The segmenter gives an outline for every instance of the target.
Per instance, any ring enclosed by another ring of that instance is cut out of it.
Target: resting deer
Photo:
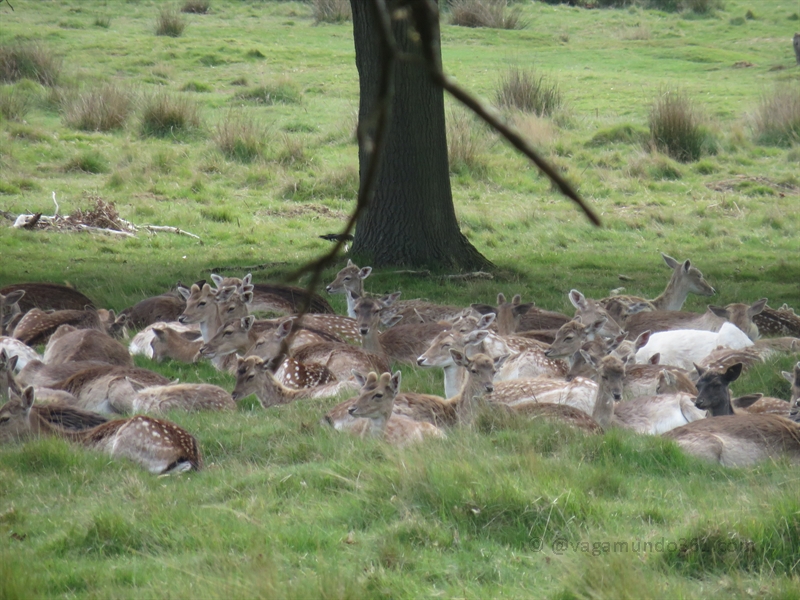
[[[753,316],[753,321],[757,326],[762,335],[769,336],[800,336],[800,318],[787,304],[783,304],[780,309],[773,309],[767,305],[759,314]]]
[[[797,362],[794,367],[793,372],[782,371],[781,374],[783,378],[790,382],[791,386],[791,404],[794,406],[800,399],[800,362]]]
[[[186,300],[176,291],[144,299],[136,304],[121,311],[120,315],[125,315],[130,326],[136,329],[142,329],[156,323],[167,323],[176,321],[186,308]]]
[[[13,329],[18,319],[22,312],[20,307],[19,302],[25,294],[24,290],[9,291],[6,295],[0,292],[0,335],[5,336]]]
[[[505,294],[499,293],[497,299],[497,308],[487,304],[471,304],[472,309],[481,315],[496,314],[496,325],[497,333],[503,336],[510,335],[516,332],[525,332],[533,330],[540,331],[555,331],[571,318],[558,313],[537,309],[533,303],[522,303],[520,294],[515,295],[510,302],[506,302]]]
[[[671,257],[662,253],[662,257],[667,266],[673,269],[673,273],[663,293],[654,299],[649,301],[642,298],[629,296],[614,296],[601,300],[600,304],[604,305],[611,301],[620,302],[627,304],[646,303],[648,310],[660,310],[677,311],[681,309],[689,294],[692,293],[703,296],[711,296],[715,294],[715,290],[704,278],[702,273],[687,259],[682,263]]]
[[[695,366],[699,376],[696,385],[698,392],[695,403],[698,408],[708,410],[711,417],[739,414],[773,414],[789,418],[792,407],[792,403],[776,398],[764,397],[760,394],[751,394],[732,401],[729,386],[734,381],[739,377],[742,371],[742,364],[736,364],[723,371],[705,369]]]
[[[391,316],[387,323],[384,319],[386,309],[392,306],[400,294],[394,293],[379,300],[363,297],[358,299],[355,305],[356,318],[362,338],[363,348],[367,351],[390,360],[414,365],[418,357],[427,350],[434,337],[450,326],[439,323],[429,323],[393,326],[381,334],[377,328],[382,321],[391,326],[403,317],[396,315]]]
[[[570,301],[576,309],[575,318],[580,317],[580,322],[589,325],[597,322],[602,321],[601,325],[596,334],[605,338],[615,338],[621,334],[622,330],[618,323],[600,303],[594,300],[588,299],[578,290],[573,289],[569,292],[568,297]]]
[[[735,349],[739,349],[754,345],[752,341],[738,327],[726,321],[717,333],[713,332],[693,330],[679,330],[660,332],[652,334],[648,343],[636,353],[636,363],[645,364],[652,355],[659,352],[661,364],[676,366],[686,369],[691,369],[694,363],[698,363],[719,346]]]
[[[425,437],[446,437],[442,430],[426,421],[417,421],[401,414],[393,413],[393,408],[399,389],[402,373],[398,371],[393,375],[387,372],[379,376],[374,372],[370,372],[360,394],[348,409],[350,415],[360,420],[350,430],[354,435],[379,437],[392,444],[400,447],[423,441]]]
[[[348,316],[357,319],[355,305],[359,298],[372,297],[365,293],[363,282],[372,272],[372,267],[365,267],[360,269],[349,259],[347,266],[340,270],[333,282],[326,287],[326,291],[330,294],[345,294],[347,304]],[[391,311],[392,315],[403,316],[403,324],[434,322],[455,318],[463,309],[459,307],[438,305],[420,300],[395,301]]]
[[[22,397],[12,399],[0,409],[0,443],[7,443],[44,435],[57,436],[84,446],[102,451],[116,459],[121,458],[130,459],[154,474],[178,473],[193,469],[201,469],[201,457],[197,441],[192,435],[172,423],[142,415],[126,419],[109,421],[96,427],[79,431],[71,431],[55,425],[42,417],[38,411],[32,410],[35,392],[31,386],[24,390]]]
[[[287,356],[284,342],[292,331],[292,319],[283,319],[274,331],[261,335],[247,354],[259,357],[267,361],[277,360],[280,366],[276,372],[276,378],[289,387],[299,388],[304,387],[312,387],[328,381],[352,379],[352,371],[362,372],[379,371],[383,368],[388,372],[388,361],[361,348],[334,342],[319,342],[309,343],[293,350]],[[332,376],[324,381],[315,381],[321,374],[326,372]]]
[[[98,310],[91,308],[84,310],[65,310],[45,312],[37,308],[33,308],[25,314],[17,324],[14,330],[14,337],[29,345],[46,344],[55,331],[62,325],[70,325],[76,329],[95,329],[118,339],[122,337],[127,319],[126,316],[115,317],[114,311]]]
[[[51,337],[45,349],[43,361],[48,364],[57,364],[72,361],[96,361],[123,366],[133,366],[132,358],[126,347],[103,332],[93,329],[76,329],[69,325],[61,325]]]
[[[701,315],[695,313],[680,311],[656,311],[644,312],[633,315],[625,321],[624,326],[630,335],[637,335],[643,331],[648,330],[654,332],[683,329],[690,330],[700,330],[717,332],[726,321],[734,324],[746,334],[753,342],[759,338],[759,331],[753,320],[754,316],[761,313],[768,299],[762,299],[752,304],[733,303],[723,307],[709,305],[707,312]]]
[[[37,353],[34,349],[14,338],[5,336],[0,336],[0,349],[5,351],[8,356],[17,356],[17,361],[15,370],[18,371],[25,367],[31,360],[41,360],[42,356]]]
[[[252,282],[252,274],[248,273],[244,278],[224,277],[212,273],[211,278],[218,289],[229,286],[235,286],[241,289],[249,286],[253,294],[253,300],[250,306],[251,312],[270,312],[286,315],[297,314],[304,308],[304,304],[308,301],[307,312],[317,314],[334,314],[332,307],[322,297],[315,293],[310,295],[306,289],[280,284],[264,284]]]
[[[254,393],[264,409],[281,404],[287,404],[301,399],[312,398],[322,398],[334,396],[345,390],[355,388],[354,382],[349,381],[335,382],[322,385],[313,388],[291,389],[286,387],[276,380],[273,374],[274,363],[265,361],[255,356],[237,359],[236,384],[231,396],[236,402]]]
[[[150,346],[152,358],[158,362],[161,362],[165,359],[171,359],[186,363],[195,363],[199,358],[199,352],[204,343],[201,337],[197,339],[191,339],[187,338],[185,333],[181,333],[170,327],[164,325],[162,326],[154,326],[151,331],[153,336],[150,342]]]
[[[117,398],[113,404],[116,411],[123,413],[139,413],[162,414],[172,410],[180,410],[192,412],[199,411],[213,411],[234,410],[237,406],[227,391],[217,385],[191,383],[154,386],[148,386],[128,378],[128,382],[135,393]]]
[[[749,466],[765,460],[777,460],[785,456],[794,463],[800,462],[800,425],[782,417],[770,414],[736,414],[705,419],[693,422],[665,433],[663,437],[674,440],[684,451],[701,459],[731,467]]]
[[[14,284],[0,288],[0,295],[8,295],[12,292],[20,291],[24,292],[24,297],[19,300],[19,307],[23,313],[35,308],[46,310],[81,310],[94,306],[93,301],[73,288],[59,284],[36,282],[28,283]]]

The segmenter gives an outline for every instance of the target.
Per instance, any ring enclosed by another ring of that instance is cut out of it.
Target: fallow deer
[[[791,403],[794,407],[800,398],[800,362],[797,362],[794,367],[793,372],[782,371],[781,374],[783,378],[790,382],[791,386]]]
[[[401,447],[422,441],[427,437],[446,438],[442,430],[426,421],[417,421],[401,414],[393,413],[393,408],[399,389],[402,373],[398,371],[393,375],[387,372],[383,373],[379,378],[375,372],[370,372],[366,382],[359,395],[348,410],[350,415],[361,421],[351,428],[350,432],[361,437],[370,436],[381,438],[393,445]]]
[[[749,466],[765,460],[777,460],[785,456],[794,463],[800,462],[800,425],[777,415],[765,414],[737,414],[699,420],[667,432],[663,436],[676,442],[684,451],[701,459],[731,467]]]
[[[24,296],[19,301],[19,307],[23,313],[35,308],[43,310],[83,310],[94,306],[94,302],[86,296],[73,288],[63,285],[51,283],[34,282],[9,285],[0,289],[0,295],[7,295],[15,291],[24,291]]]
[[[163,323],[176,321],[186,308],[186,300],[176,291],[144,299],[136,304],[123,310],[120,314],[126,316],[131,327],[139,330],[155,323]]]
[[[42,416],[40,411],[32,410],[34,401],[34,391],[31,386],[24,390],[22,397],[12,399],[0,409],[0,443],[8,443],[46,435],[60,437],[87,447],[102,451],[114,458],[130,459],[154,474],[178,473],[201,468],[201,458],[198,443],[192,435],[172,423],[142,415],[126,419],[110,421],[89,429],[73,431],[55,425]]]
[[[237,293],[235,286],[229,286],[216,291],[206,284],[201,287],[194,283],[189,290],[180,286],[178,290],[182,297],[186,299],[186,307],[183,313],[179,316],[178,321],[183,325],[195,324],[199,325],[204,342],[208,342],[211,338],[224,323],[231,319],[246,317],[248,313],[247,304],[252,298],[252,292]]]
[[[702,273],[687,259],[682,263],[671,257],[662,253],[662,257],[667,266],[673,269],[673,273],[663,293],[654,299],[649,301],[642,298],[629,296],[614,296],[601,300],[600,304],[604,305],[610,301],[623,302],[627,304],[640,303],[647,303],[650,310],[660,310],[677,311],[681,309],[689,294],[692,293],[703,296],[711,296],[716,293],[715,289],[705,280]]]
[[[753,317],[754,322],[763,336],[787,336],[800,337],[800,316],[796,315],[793,309],[784,303],[780,309],[774,309],[768,306],[758,314]]]
[[[199,351],[204,343],[201,337],[194,339],[189,339],[183,334],[170,327],[164,326],[156,326],[152,328],[153,338],[150,343],[150,347],[152,354],[152,358],[158,362],[162,362],[165,359],[171,359],[186,363],[193,363],[197,361],[199,357]]]
[[[194,350],[194,354],[198,351],[202,341],[199,325],[195,324],[184,325],[177,321],[169,322],[160,322],[148,325],[134,336],[129,343],[128,348],[131,355],[142,355],[152,359],[159,360],[155,355],[153,342],[156,337],[155,329],[160,329],[164,333],[161,343],[156,343],[162,358],[174,358],[183,362],[192,362],[192,343],[199,344]]]
[[[45,312],[37,308],[33,308],[25,314],[15,327],[13,336],[17,339],[31,346],[42,344],[46,344],[54,332],[62,325],[69,325],[77,329],[96,329],[116,338],[121,338],[127,317],[121,316],[118,321],[113,311],[105,311],[101,312],[93,308],[82,310],[64,310]]]
[[[200,411],[214,411],[233,410],[237,407],[229,392],[216,385],[191,383],[154,386],[146,386],[137,381],[127,378],[135,394],[131,396],[125,396],[115,399],[113,405],[117,412],[126,413],[139,413],[162,414],[172,410],[179,410],[191,412]]]
[[[395,361],[407,364],[416,364],[416,359],[427,349],[434,338],[442,331],[447,329],[449,325],[438,323],[431,323],[404,325],[394,325],[381,334],[378,327],[384,318],[386,309],[392,306],[400,293],[396,293],[378,300],[364,297],[358,299],[355,305],[356,317],[363,342],[363,348],[368,351],[379,356],[385,356],[391,361]],[[387,324],[394,324],[402,318],[398,315],[393,315]]]
[[[16,290],[5,293],[7,294],[0,293],[0,335],[4,336],[13,330],[18,321],[18,317],[22,312],[19,302],[25,294],[25,290]]]
[[[78,330],[69,325],[61,325],[51,337],[46,347],[43,360],[46,364],[56,364],[71,361],[96,361],[123,366],[132,366],[133,360],[126,347],[103,332],[93,329],[84,329]]]
[[[792,403],[776,398],[764,397],[760,394],[752,394],[738,398],[735,406],[731,398],[729,385],[739,377],[742,371],[742,364],[735,364],[722,371],[707,369],[694,365],[700,377],[695,384],[698,390],[695,404],[698,408],[709,411],[710,416],[715,417],[738,414],[772,414],[788,418],[791,412]]]
[[[701,361],[712,351],[719,346],[735,349],[739,349],[754,345],[752,341],[737,327],[731,323],[725,322],[718,332],[713,332],[694,330],[679,330],[659,332],[652,334],[647,345],[639,350],[636,354],[636,362],[641,364],[646,363],[653,354],[659,353],[661,364],[677,366],[689,370],[693,364]]]
[[[521,296],[518,294],[513,297],[511,302],[507,302],[504,294],[500,293],[497,298],[498,307],[485,304],[472,304],[472,309],[481,314],[495,313],[497,317],[496,322],[497,334],[505,336],[518,332],[539,331],[554,331],[571,319],[565,315],[536,308],[533,303],[521,303]]]
[[[269,312],[285,315],[298,314],[308,303],[307,313],[320,314],[335,314],[329,303],[316,293],[309,294],[308,290],[302,288],[280,284],[264,284],[252,282],[252,274],[248,273],[244,278],[224,277],[212,273],[211,278],[218,289],[232,285],[240,288],[244,286],[252,286],[253,300],[250,306],[251,312]]]
[[[8,356],[17,356],[17,361],[15,370],[18,371],[25,367],[30,361],[37,360],[41,360],[42,356],[37,353],[34,349],[14,338],[6,336],[0,336],[0,349],[4,350]]]
[[[282,404],[287,404],[301,399],[312,398],[321,398],[334,396],[345,390],[357,388],[354,382],[346,381],[330,383],[312,388],[296,389],[289,389],[276,380],[273,374],[274,366],[272,362],[266,362],[255,356],[237,359],[236,384],[231,396],[236,402],[254,393],[261,405],[265,408]]]
[[[615,338],[622,333],[621,327],[600,303],[592,299],[588,299],[578,290],[573,289],[568,293],[568,298],[576,310],[575,317],[580,317],[581,322],[588,325],[602,321],[601,327],[596,333],[601,336],[607,338]]]
[[[289,388],[312,387],[335,380],[343,381],[352,378],[352,372],[388,371],[388,361],[384,358],[368,352],[362,348],[334,342],[316,342],[306,344],[287,353],[285,341],[292,331],[292,319],[283,319],[274,331],[261,335],[249,351],[247,355],[255,355],[267,361],[276,360],[279,366],[276,372],[276,378]],[[319,380],[320,375],[326,372],[331,375],[330,379]]]

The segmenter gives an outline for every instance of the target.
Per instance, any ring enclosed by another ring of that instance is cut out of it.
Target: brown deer
[[[316,293],[309,294],[308,290],[302,288],[280,284],[261,284],[252,282],[252,274],[248,273],[244,278],[225,277],[215,274],[211,274],[211,278],[218,289],[229,286],[235,286],[240,289],[250,287],[253,294],[253,300],[250,306],[251,312],[264,312],[288,315],[300,313],[306,303],[308,304],[307,313],[322,314],[334,314],[333,309],[327,301]]]
[[[355,382],[347,381],[330,383],[312,388],[292,389],[286,387],[276,380],[273,374],[274,362],[266,362],[255,356],[237,359],[236,384],[231,396],[236,402],[254,393],[262,407],[267,408],[282,404],[287,404],[301,399],[312,398],[321,398],[334,396],[345,390],[356,388]]]
[[[198,443],[192,435],[172,423],[142,415],[126,419],[109,421],[92,428],[79,431],[72,431],[54,424],[42,416],[41,412],[33,409],[34,391],[31,386],[24,390],[22,397],[12,399],[0,409],[0,443],[9,443],[43,435],[57,436],[84,446],[102,451],[114,458],[130,459],[154,474],[180,473],[192,469],[201,469],[201,457]]]
[[[651,301],[642,298],[630,296],[614,296],[601,300],[599,304],[604,305],[611,301],[620,302],[627,304],[646,303],[648,310],[660,310],[677,311],[681,309],[690,293],[705,296],[711,296],[715,294],[715,290],[704,278],[702,273],[687,259],[682,263],[671,257],[662,253],[662,258],[669,268],[673,269],[673,273],[663,293]]]
[[[151,386],[147,386],[137,381],[127,378],[129,383],[136,394],[119,397],[113,404],[114,408],[120,413],[139,413],[162,414],[172,410],[181,410],[190,412],[201,411],[214,411],[233,410],[237,407],[229,392],[216,385],[191,383]]]
[[[147,298],[130,307],[123,310],[120,314],[126,316],[131,327],[139,330],[155,323],[161,323],[177,321],[178,317],[182,314],[186,306],[186,300],[176,291]]]
[[[800,425],[780,416],[769,414],[736,414],[704,419],[693,422],[663,434],[665,438],[672,439],[685,451],[701,459],[731,467],[749,466],[765,460],[777,460],[785,456],[793,463],[800,463]]]
[[[0,349],[5,350],[8,356],[17,356],[17,361],[15,370],[19,371],[27,365],[29,361],[37,360],[41,360],[42,356],[37,353],[34,349],[14,338],[5,336],[0,336]]]
[[[574,289],[568,293],[568,298],[576,310],[575,315],[576,320],[579,316],[581,322],[587,325],[602,321],[601,328],[595,333],[605,338],[615,338],[621,334],[622,330],[619,324],[607,310],[597,301],[591,299],[587,299],[582,293]]]
[[[722,371],[707,369],[694,365],[700,377],[696,383],[698,391],[695,403],[698,408],[709,411],[710,416],[714,417],[738,414],[772,414],[789,418],[791,411],[792,403],[777,398],[765,397],[760,394],[752,394],[738,398],[736,402],[732,401],[729,385],[739,377],[743,369],[742,364],[738,363]]]
[[[554,331],[571,319],[565,315],[536,308],[533,303],[522,303],[520,294],[515,295],[509,303],[503,294],[499,293],[497,299],[497,307],[485,304],[471,304],[472,309],[483,315],[494,313],[497,317],[496,323],[497,333],[504,336],[519,332],[525,332],[533,330],[542,331]]]
[[[152,358],[158,362],[162,362],[165,359],[171,359],[186,363],[193,363],[197,361],[199,357],[199,352],[204,343],[201,337],[197,339],[190,339],[186,337],[185,333],[181,333],[165,325],[163,326],[155,326],[151,329],[153,337],[150,343]]]
[[[446,437],[442,430],[426,421],[418,421],[401,414],[393,413],[393,408],[399,389],[402,373],[398,371],[393,375],[387,372],[379,376],[374,372],[370,372],[360,394],[348,409],[348,413],[360,421],[351,428],[350,432],[361,437],[370,436],[381,438],[393,445],[401,447],[423,441],[425,437]]]
[[[791,403],[794,407],[800,398],[800,362],[797,362],[794,367],[793,372],[782,371],[781,374],[783,378],[790,382],[791,386]]]
[[[401,315],[392,315],[386,320],[386,310],[391,307],[399,296],[398,292],[378,300],[365,297],[359,298],[355,304],[355,311],[364,350],[393,361],[414,365],[418,356],[423,354],[435,337],[450,326],[440,323],[430,323],[403,325],[394,325],[381,334],[378,328],[380,322],[392,326],[401,319]]]
[[[792,336],[796,337],[800,336],[800,318],[787,304],[783,304],[780,309],[774,309],[767,306],[758,314],[753,317],[753,321],[757,326],[761,334],[765,336]]]
[[[127,317],[121,316],[117,319],[113,311],[100,311],[93,308],[82,310],[64,310],[45,312],[37,308],[33,308],[25,314],[15,327],[13,336],[17,339],[31,346],[42,344],[46,344],[54,332],[62,325],[70,325],[76,329],[96,329],[117,338],[122,337]]]
[[[249,351],[247,355],[255,355],[267,361],[277,360],[279,366],[276,372],[276,378],[287,386],[296,388],[311,387],[337,379],[343,381],[352,378],[352,371],[364,372],[379,371],[383,368],[388,372],[388,361],[361,348],[334,342],[315,342],[306,344],[286,354],[285,341],[292,331],[292,318],[281,321],[274,331],[261,335]],[[318,381],[319,375],[326,372],[332,376],[331,380]]]
[[[19,305],[19,302],[25,294],[25,290],[8,291],[6,295],[0,292],[0,335],[4,336],[14,328],[22,311]]]
[[[76,329],[69,325],[61,325],[51,337],[46,347],[43,360],[46,364],[55,364],[73,361],[95,361],[124,366],[133,366],[132,358],[126,347],[103,332],[93,329]]]
[[[88,307],[94,307],[94,303],[86,296],[73,288],[63,285],[51,283],[34,282],[9,285],[0,289],[0,295],[6,295],[16,291],[24,291],[24,297],[19,300],[19,309],[24,313],[34,308],[38,308],[42,310],[82,310]]]

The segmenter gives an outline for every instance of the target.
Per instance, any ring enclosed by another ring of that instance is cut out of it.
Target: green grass
[[[264,411],[250,398],[233,415],[168,415],[199,437],[207,466],[201,473],[162,479],[53,439],[0,448],[0,596],[7,597],[419,597],[611,598],[638,597],[797,597],[797,469],[781,462],[745,469],[725,469],[693,460],[665,441],[615,431],[592,439],[555,425],[521,423],[485,414],[475,428],[405,452],[331,432],[317,421],[336,400],[310,401]],[[161,232],[123,240],[86,234],[15,230],[0,216],[0,284],[42,280],[71,283],[101,305],[118,310],[176,284],[258,265],[256,281],[278,281],[331,247],[316,236],[341,230],[358,191],[358,157],[353,135],[359,95],[350,23],[315,23],[312,3],[216,1],[207,14],[181,14],[188,24],[180,37],[155,36],[156,3],[108,0],[99,19],[78,0],[64,0],[55,14],[47,2],[1,13],[1,48],[34,48],[56,68],[43,82],[35,70],[6,84],[32,99],[23,120],[0,119],[0,208],[4,214],[54,213],[50,191],[56,191],[62,215],[89,209],[101,198],[134,223],[176,226],[203,240]],[[500,74],[515,63],[554,72],[569,107],[554,118],[506,115],[566,175],[604,220],[594,229],[536,170],[447,100],[448,115],[458,114],[467,150],[452,171],[456,213],[465,234],[498,268],[494,279],[455,282],[378,270],[367,281],[367,289],[448,303],[493,302],[500,291],[552,310],[572,311],[566,295],[572,287],[597,298],[624,284],[627,293],[656,297],[670,275],[658,252],[694,262],[719,292],[713,299],[690,297],[686,309],[768,297],[772,306],[798,305],[798,144],[758,140],[752,119],[768,91],[798,82],[786,33],[796,9],[775,1],[728,0],[708,15],[634,8],[593,10],[539,3],[514,3],[528,28],[509,30],[442,26],[443,65],[458,82],[491,104]],[[716,154],[686,165],[647,148],[649,105],[662,89],[684,89],[709,119],[718,142]],[[106,84],[132,90],[132,112],[119,128],[71,128],[62,113],[73,101]],[[214,130],[234,109],[266,130],[260,154],[222,154]],[[756,391],[787,398],[788,385],[779,375],[798,359],[779,357],[748,372],[734,384],[734,395]],[[234,387],[232,378],[205,365],[138,361],[170,377]],[[441,374],[403,367],[403,389],[441,393]],[[148,119],[148,98],[185,100],[182,120]],[[329,282],[345,259],[324,274]],[[329,300],[342,313],[344,298]],[[742,59],[756,66],[735,70]]]

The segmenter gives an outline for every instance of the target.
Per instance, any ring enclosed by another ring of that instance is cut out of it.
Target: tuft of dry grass
[[[133,104],[130,93],[115,85],[105,85],[105,86],[82,93],[67,106],[64,115],[64,121],[68,126],[85,131],[109,131],[123,128],[133,109]]]
[[[787,86],[776,88],[771,95],[765,95],[762,99],[752,118],[755,139],[759,144],[787,147],[800,142],[800,86]]]
[[[197,104],[184,96],[176,96],[165,93],[160,93],[152,97],[147,101],[142,113],[141,132],[143,136],[160,137],[172,136],[199,128],[201,124],[199,109]]]
[[[516,113],[512,118],[512,122],[515,127],[534,147],[549,150],[557,140],[558,136],[558,128],[549,120],[531,113]]]
[[[681,162],[689,162],[697,160],[714,145],[703,123],[705,119],[685,92],[672,90],[663,93],[656,99],[651,108],[649,118],[650,140],[652,146]]]
[[[52,87],[56,85],[60,77],[63,62],[48,49],[40,44],[20,43],[0,45],[0,81],[13,82],[23,79],[30,79],[38,82],[43,85]]]
[[[541,116],[551,115],[563,105],[563,97],[556,81],[551,81],[543,75],[538,75],[531,69],[523,69],[516,67],[512,67],[501,77],[496,94],[496,102],[498,107],[515,109]]]
[[[450,4],[450,23],[457,26],[470,27],[475,28],[479,27],[501,29],[524,29],[528,24],[522,20],[520,10],[509,10],[507,0],[453,0]]]
[[[0,89],[0,114],[6,119],[10,121],[22,121],[34,103],[34,96],[26,91],[18,88],[17,86],[2,86]]]
[[[168,8],[162,8],[156,20],[156,36],[180,37],[186,26],[186,22],[176,10]]]
[[[352,20],[352,14],[349,0],[313,0],[312,7],[312,11],[315,23],[342,23]]]
[[[262,157],[267,135],[266,129],[260,122],[248,117],[240,111],[232,110],[216,125],[214,140],[218,148],[226,158],[244,163],[249,163]]]
[[[477,176],[484,176],[488,170],[488,165],[485,154],[488,147],[488,142],[485,131],[463,110],[451,110],[447,122],[448,157],[450,172],[459,173],[469,172]]]

